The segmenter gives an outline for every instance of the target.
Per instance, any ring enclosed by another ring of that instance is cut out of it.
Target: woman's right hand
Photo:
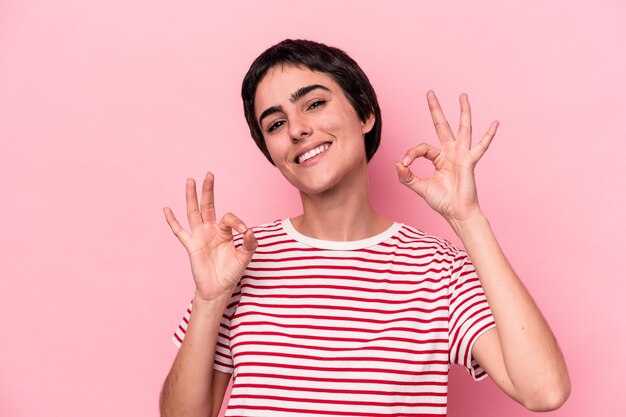
[[[214,200],[214,176],[208,172],[202,185],[201,208],[198,207],[195,180],[187,179],[186,194],[187,215],[191,232],[187,232],[179,223],[169,207],[164,208],[165,217],[173,232],[186,249],[190,258],[193,276],[196,286],[196,293],[195,298],[201,301],[211,301],[223,296],[229,297],[239,281],[253,254],[257,247],[257,241],[251,229],[248,229],[244,223],[232,213],[226,213],[217,225],[216,222]],[[243,234],[243,245],[235,249],[232,233],[233,229]]]

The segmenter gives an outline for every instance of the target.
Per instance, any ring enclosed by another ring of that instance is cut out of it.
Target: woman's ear
[[[362,131],[363,134],[366,134],[370,132],[374,125],[376,120],[374,113],[372,112],[368,116],[365,121],[361,121]]]

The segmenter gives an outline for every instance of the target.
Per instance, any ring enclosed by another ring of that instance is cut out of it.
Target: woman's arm
[[[216,220],[214,194],[214,176],[208,171],[202,186],[201,205],[198,204],[195,181],[188,179],[186,187],[187,216],[191,231],[184,230],[168,207],[164,209],[165,217],[172,231],[188,252],[193,276],[196,288],[191,315],[182,345],[164,384],[160,400],[161,413],[162,417],[187,416],[200,416],[204,417],[219,413],[213,405],[216,401],[213,397],[218,391],[213,386],[214,374],[213,367],[218,334],[221,318],[234,291],[258,244],[251,229],[232,213],[226,213],[218,224]],[[243,235],[243,241],[241,247],[235,247],[233,240],[233,229]],[[224,389],[220,384],[219,391]]]
[[[530,410],[539,411],[553,410],[561,406],[566,400],[570,391],[570,383],[564,359],[553,334],[528,292],[508,262],[497,241],[485,216],[480,215],[452,225],[455,231],[460,238],[477,272],[497,326],[481,335],[474,344],[472,351],[473,356],[501,389]]]
[[[496,239],[485,216],[479,206],[474,176],[474,167],[489,147],[499,124],[494,121],[480,142],[471,146],[471,118],[469,102],[466,94],[460,96],[461,114],[458,134],[454,136],[433,92],[429,91],[426,96],[436,131],[442,145],[440,149],[428,144],[423,143],[409,150],[402,162],[396,163],[399,180],[414,191],[446,219],[460,238],[477,272],[497,326],[485,332],[474,344],[472,352],[474,357],[501,388],[513,398],[532,410],[547,410],[557,408],[567,399],[570,389],[570,383],[564,360],[552,332],[527,291],[509,264]],[[423,179],[414,176],[408,166],[418,157],[424,157],[433,163],[435,171],[431,177]]]
[[[222,389],[212,384],[216,372],[213,368],[218,333],[220,324],[220,320],[230,298],[225,296],[210,302],[205,302],[194,300],[192,311],[184,339],[162,388],[160,399],[161,417],[189,416],[207,417],[219,414],[219,405],[215,411],[215,405],[218,401],[214,397],[213,393],[217,393]]]

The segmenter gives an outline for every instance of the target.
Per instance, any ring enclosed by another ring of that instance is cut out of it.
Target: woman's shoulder
[[[412,247],[426,247],[453,254],[458,253],[460,249],[451,242],[444,238],[428,232],[420,228],[404,223],[400,223],[401,225],[396,234],[397,244]]]

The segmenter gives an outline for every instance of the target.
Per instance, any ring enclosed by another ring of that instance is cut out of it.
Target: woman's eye
[[[314,109],[319,107],[321,106],[326,102],[323,100],[318,100],[314,102],[309,106],[309,109]]]
[[[269,125],[268,129],[266,130],[269,132],[271,132],[281,126],[284,122],[282,121],[278,121]]]

